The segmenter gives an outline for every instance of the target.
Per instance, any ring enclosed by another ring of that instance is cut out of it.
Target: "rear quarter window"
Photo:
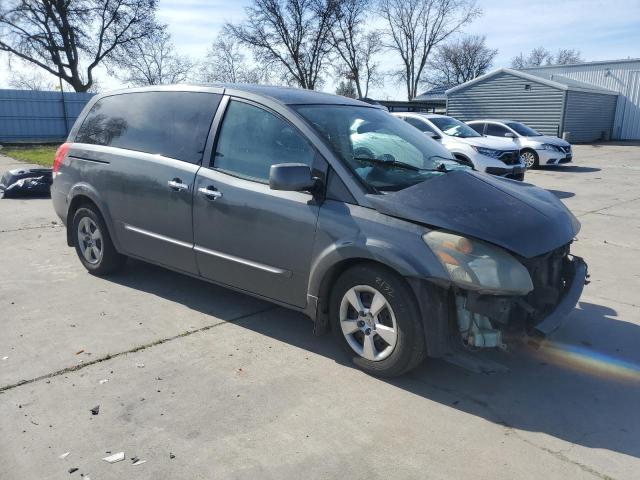
[[[111,95],[97,101],[85,118],[75,138],[75,142],[115,147],[164,156],[196,164],[201,162],[209,130],[221,97],[217,94],[198,92],[140,92]]]

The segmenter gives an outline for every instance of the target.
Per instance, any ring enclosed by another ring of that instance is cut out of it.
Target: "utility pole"
[[[62,106],[64,122],[65,139],[67,135],[68,136],[69,132],[68,125],[68,118],[64,94],[62,79],[59,76],[59,82],[61,94]]]

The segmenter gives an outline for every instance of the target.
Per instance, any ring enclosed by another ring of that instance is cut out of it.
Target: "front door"
[[[280,116],[258,105],[232,99],[227,107],[217,141],[212,166],[199,169],[196,177],[193,216],[196,259],[201,275],[209,279],[299,307],[305,307],[310,262],[319,208],[318,203],[310,193],[277,191],[270,189],[268,183],[270,165],[282,163],[305,163],[312,167],[317,154],[298,130]]]

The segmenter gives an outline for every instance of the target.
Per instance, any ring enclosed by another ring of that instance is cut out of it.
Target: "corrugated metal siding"
[[[640,61],[622,61],[618,62],[596,63],[568,66],[556,66],[524,70],[530,74],[543,73],[547,75],[552,73],[600,87],[619,92],[618,101],[612,135],[614,139],[633,140],[640,140]]]
[[[449,94],[447,100],[447,114],[464,121],[485,118],[510,119],[520,121],[545,134],[558,135],[562,118],[564,99],[564,91],[539,83],[529,81],[507,73],[502,73]],[[532,86],[530,90],[524,90],[527,84]]]
[[[567,95],[565,116],[563,130],[570,132],[570,142],[592,142],[603,138],[603,132],[610,137],[616,110],[617,97],[613,95],[605,95],[592,93],[569,91]]]
[[[59,92],[54,92],[19,90],[0,90],[0,142],[59,141],[63,140],[82,110],[94,94],[69,92],[64,94],[64,99],[67,115],[67,125],[65,129],[64,111],[62,104],[63,95]]]

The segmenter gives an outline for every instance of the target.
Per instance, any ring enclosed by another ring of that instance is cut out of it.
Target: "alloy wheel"
[[[535,157],[533,153],[531,152],[523,152],[521,156],[525,164],[526,168],[532,168],[535,164]]]
[[[101,261],[103,254],[103,242],[102,235],[98,226],[91,218],[85,216],[79,221],[77,234],[78,236],[78,244],[85,260],[89,263],[94,265],[99,263]]]
[[[347,290],[342,299],[340,306],[340,327],[345,338],[350,347],[360,356],[371,361],[380,361],[385,359],[393,352],[398,340],[398,330],[395,315],[391,306],[382,293],[369,285],[358,285]]]

